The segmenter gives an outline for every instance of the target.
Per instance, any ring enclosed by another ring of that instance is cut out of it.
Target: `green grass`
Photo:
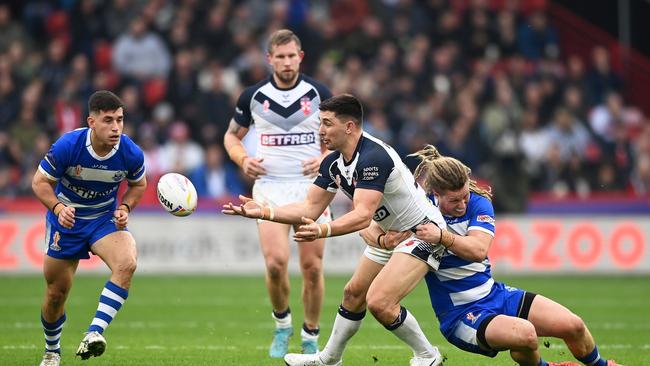
[[[128,301],[105,333],[108,343],[107,352],[101,357],[83,361],[74,358],[74,352],[94,313],[99,292],[105,281],[104,277],[77,277],[67,304],[68,319],[62,338],[63,357],[62,365],[153,365],[283,365],[282,361],[268,358],[267,353],[272,327],[269,304],[262,277],[188,276],[148,276],[136,275]],[[595,337],[604,356],[616,359],[626,365],[639,366],[650,364],[650,322],[647,315],[647,307],[650,297],[649,277],[623,277],[587,276],[581,277],[547,276],[502,278],[509,284],[543,294],[562,303],[584,318]],[[0,275],[0,365],[39,365],[44,343],[39,317],[44,284],[41,276],[22,276]],[[406,365],[411,355],[407,347],[368,315],[359,333],[352,339],[344,356],[345,365]],[[425,286],[421,284],[403,303],[418,319],[428,337],[448,358],[446,365],[514,365],[506,351],[494,359],[465,353],[448,344],[437,331],[438,324],[430,306]],[[326,294],[322,317],[321,346],[330,334],[332,323],[347,277],[327,277]],[[550,348],[541,347],[544,359],[556,361],[573,359],[561,342],[555,339],[544,339],[550,341]],[[302,321],[302,308],[299,301],[299,279],[293,278],[292,303],[295,330]],[[300,336],[293,336],[290,351],[299,352]]]

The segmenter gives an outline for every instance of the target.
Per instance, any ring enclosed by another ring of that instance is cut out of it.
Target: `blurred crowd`
[[[403,157],[427,144],[435,144],[443,154],[459,158],[472,168],[474,176],[492,186],[498,211],[523,212],[531,192],[544,192],[556,197],[587,197],[599,192],[624,192],[641,196],[650,196],[650,123],[645,115],[622,98],[625,83],[611,65],[608,49],[595,46],[590,60],[560,53],[558,34],[540,0],[272,0],[110,0],[32,0],[0,5],[0,197],[31,195],[31,177],[41,158],[60,134],[85,125],[87,97],[95,90],[110,89],[125,101],[125,132],[144,149],[150,181],[170,170],[191,176],[202,197],[218,198],[249,191],[251,185],[225,155],[221,140],[234,110],[234,102],[243,88],[269,76],[265,50],[268,34],[280,28],[290,28],[301,38],[306,55],[302,70],[330,87],[334,94],[349,92],[361,98],[366,108],[365,129],[394,146]]]

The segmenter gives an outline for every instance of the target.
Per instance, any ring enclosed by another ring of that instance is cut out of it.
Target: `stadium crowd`
[[[367,108],[365,129],[394,146],[403,157],[433,143],[443,154],[458,158],[473,169],[474,176],[491,184],[498,203],[497,211],[523,212],[530,192],[544,192],[557,197],[572,195],[583,197],[599,192],[623,192],[647,197],[650,193],[650,123],[639,109],[627,104],[623,96],[624,81],[610,65],[610,55],[605,47],[595,47],[589,60],[560,53],[558,35],[540,0],[332,0],[182,0],[106,0],[31,0],[0,6],[0,197],[30,195],[33,172],[53,141],[64,132],[85,125],[86,101],[94,90],[107,89],[115,91],[125,103],[125,132],[144,148],[148,178],[152,183],[164,172],[174,171],[190,176],[201,196],[217,198],[249,191],[251,184],[226,157],[221,143],[241,88],[267,77],[269,70],[263,49],[269,33],[286,26],[301,38],[306,55],[302,71],[327,85],[335,95],[346,91],[359,97]]]

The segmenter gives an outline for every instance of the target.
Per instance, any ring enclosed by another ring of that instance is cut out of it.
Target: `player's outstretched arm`
[[[325,210],[336,194],[312,184],[305,200],[301,202],[291,204],[273,208],[267,206],[248,197],[240,195],[241,204],[237,205],[232,203],[225,204],[222,209],[222,213],[230,215],[238,215],[250,218],[261,219],[288,224],[302,224],[302,217],[317,219]]]
[[[294,239],[299,242],[312,241],[320,237],[327,236],[336,236],[358,231],[367,228],[370,224],[373,216],[384,194],[378,190],[356,188],[353,199],[353,210],[328,224],[319,224],[309,221],[309,219],[313,220],[312,216],[303,221],[303,225],[300,226],[294,235]]]
[[[36,197],[42,202],[45,207],[56,215],[60,224],[67,228],[72,228],[74,224],[75,208],[67,206],[58,200],[55,194],[54,187],[57,183],[56,181],[50,179],[41,172],[42,171],[37,170],[32,181],[32,189]]]

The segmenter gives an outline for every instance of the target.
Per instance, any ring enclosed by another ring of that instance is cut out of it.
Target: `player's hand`
[[[321,159],[322,158],[316,157],[302,161],[302,171],[303,175],[312,178],[316,177],[318,175]]]
[[[416,226],[416,237],[429,243],[439,243],[441,238],[441,230],[438,226],[433,223],[429,223],[425,224]]]
[[[312,218],[302,217],[303,226],[301,224],[295,232],[293,237],[296,242],[310,242],[315,240],[319,238],[319,224],[314,221]],[[321,233],[322,235],[322,228]]]
[[[383,240],[384,248],[388,250],[392,250],[396,247],[402,242],[406,240],[411,237],[413,233],[407,230],[408,231],[397,232],[399,231],[388,231],[385,236]]]
[[[246,157],[242,164],[242,168],[245,174],[251,178],[256,179],[263,175],[267,173],[262,163],[264,159],[262,158],[250,157]]]
[[[114,211],[114,223],[118,230],[123,230],[127,228],[129,214],[127,210],[119,208]]]
[[[228,204],[224,204],[222,209],[222,213],[229,215],[238,215],[250,218],[262,219],[263,215],[263,209],[265,206],[251,198],[239,194],[239,197],[243,204],[236,205],[230,202]]]
[[[58,222],[60,225],[68,229],[73,228],[75,221],[75,208],[70,206],[65,206],[59,210],[57,214]],[[59,205],[62,206],[64,205]]]

